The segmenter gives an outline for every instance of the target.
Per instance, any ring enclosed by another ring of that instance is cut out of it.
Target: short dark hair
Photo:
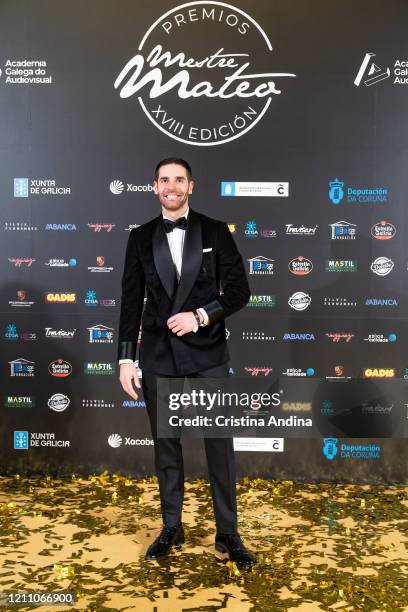
[[[171,158],[166,158],[160,161],[157,165],[155,171],[155,180],[158,181],[159,171],[162,166],[172,164],[176,164],[180,165],[185,168],[187,175],[188,181],[192,180],[192,171],[190,166],[188,162],[181,158],[169,157]]]

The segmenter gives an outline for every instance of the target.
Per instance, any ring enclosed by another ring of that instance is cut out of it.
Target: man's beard
[[[180,199],[179,196],[177,199],[173,200],[169,200],[164,197],[165,196],[160,197],[160,202],[163,207],[167,210],[173,212],[181,209],[185,207],[185,206],[188,201],[188,194],[184,194],[186,195]]]

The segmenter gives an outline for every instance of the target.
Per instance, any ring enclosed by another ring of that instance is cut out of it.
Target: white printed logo
[[[61,393],[56,393],[49,398],[47,403],[50,408],[56,412],[62,412],[68,407],[70,403],[70,399],[65,395]]]
[[[290,297],[288,301],[289,306],[295,310],[302,311],[306,309],[310,305],[311,301],[311,297],[307,294],[303,292],[299,291],[294,293]]]
[[[356,77],[354,81],[355,86],[359,86],[363,80],[364,86],[370,86],[376,84],[381,81],[385,79],[390,77],[390,70],[388,66],[384,72],[379,66],[374,63],[374,57],[377,55],[373,53],[366,53],[362,63],[359,69]]]
[[[119,180],[115,180],[111,182],[109,186],[110,190],[113,194],[118,195],[122,193],[124,189],[124,185],[122,181]]]
[[[142,109],[150,121],[163,133],[178,141],[197,146],[214,146],[236,139],[250,130],[259,122],[270,106],[272,96],[281,94],[281,83],[287,83],[287,79],[297,75],[287,72],[270,72],[272,45],[265,32],[255,20],[242,10],[223,2],[208,0],[200,0],[180,5],[168,11],[153,23],[141,40],[137,54],[130,58],[117,77],[114,84],[122,99],[136,95]]]
[[[394,266],[394,262],[390,259],[386,257],[377,257],[371,264],[370,269],[376,274],[380,276],[385,276],[389,274],[393,270]]]
[[[108,438],[108,442],[110,446],[114,448],[118,448],[122,443],[122,437],[118,434],[111,434]]]

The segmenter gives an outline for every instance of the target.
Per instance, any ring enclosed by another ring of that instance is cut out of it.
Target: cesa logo
[[[222,144],[240,137],[254,127],[266,113],[274,96],[282,93],[280,82],[297,76],[289,72],[270,72],[272,45],[267,35],[260,25],[244,11],[224,2],[206,1],[196,1],[180,5],[170,10],[157,19],[146,32],[139,45],[137,54],[128,61],[115,80],[114,87],[124,99],[136,95],[141,108],[151,122],[163,133],[176,140],[190,145],[211,146]]]

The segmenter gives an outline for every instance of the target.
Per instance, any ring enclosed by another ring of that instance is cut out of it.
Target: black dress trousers
[[[157,438],[157,381],[158,375],[143,372],[142,385],[154,442],[155,462],[155,468],[159,483],[162,516],[164,524],[171,527],[178,526],[181,522],[184,493],[184,471],[182,446],[179,438]],[[228,534],[237,533],[236,477],[234,448],[232,438],[204,438],[205,449],[215,517],[217,533]],[[222,364],[206,370],[189,374],[188,378],[201,377],[223,378],[228,376],[228,364]]]

